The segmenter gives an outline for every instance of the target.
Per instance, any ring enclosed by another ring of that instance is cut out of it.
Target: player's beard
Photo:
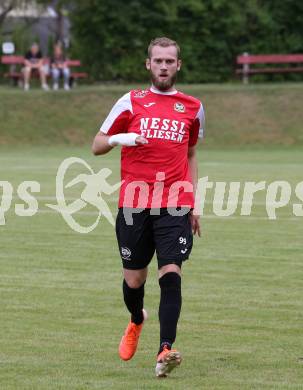
[[[159,90],[163,92],[167,91],[168,90],[175,84],[177,77],[177,71],[165,80],[161,80],[151,71],[150,70],[151,76],[151,80],[154,86]]]

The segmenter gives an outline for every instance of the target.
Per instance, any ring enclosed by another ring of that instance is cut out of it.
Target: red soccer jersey
[[[118,100],[99,130],[108,135],[123,133],[136,133],[148,139],[148,144],[129,147],[122,147],[121,154],[121,177],[122,183],[120,191],[119,207],[133,207],[152,208],[165,207],[194,206],[194,198],[188,162],[188,148],[195,145],[199,137],[203,136],[204,115],[203,106],[199,100],[178,91],[168,92],[161,92],[152,87],[148,90],[134,90],[126,94]]]

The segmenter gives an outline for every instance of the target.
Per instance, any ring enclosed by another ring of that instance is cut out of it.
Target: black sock
[[[164,275],[159,279],[159,283],[161,290],[161,295],[159,309],[160,333],[160,346],[159,353],[162,351],[165,345],[170,349],[176,337],[177,324],[179,317],[181,309],[182,300],[181,293],[181,276],[174,272],[169,272]]]
[[[128,309],[131,314],[131,321],[138,325],[142,323],[144,319],[142,309],[143,309],[144,287],[145,282],[138,288],[130,288],[127,284],[125,280],[123,280],[123,289],[124,301]]]
[[[158,351],[158,355],[162,352],[164,348],[171,350],[172,345],[168,342],[164,341],[166,342],[161,343]]]

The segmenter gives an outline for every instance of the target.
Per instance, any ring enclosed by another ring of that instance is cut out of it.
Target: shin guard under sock
[[[169,349],[175,340],[176,336],[177,325],[181,309],[182,300],[181,291],[181,279],[180,275],[175,272],[170,272],[165,274],[159,279],[159,283],[161,290],[161,295],[159,309],[160,333],[160,348],[159,352],[161,352],[165,344]]]
[[[142,323],[144,319],[142,310],[143,308],[144,290],[144,286],[145,282],[138,288],[130,288],[127,284],[125,280],[123,280],[123,291],[124,301],[127,307],[127,308],[131,314],[131,321],[138,325]]]

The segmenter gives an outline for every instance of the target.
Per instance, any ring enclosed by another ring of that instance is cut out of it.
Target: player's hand
[[[192,229],[193,234],[195,235],[197,234],[200,238],[201,236],[200,217],[201,216],[193,214],[193,211],[191,211],[190,216],[190,218]]]
[[[147,144],[148,142],[148,140],[142,136],[138,136],[135,140],[136,144],[139,145]]]

